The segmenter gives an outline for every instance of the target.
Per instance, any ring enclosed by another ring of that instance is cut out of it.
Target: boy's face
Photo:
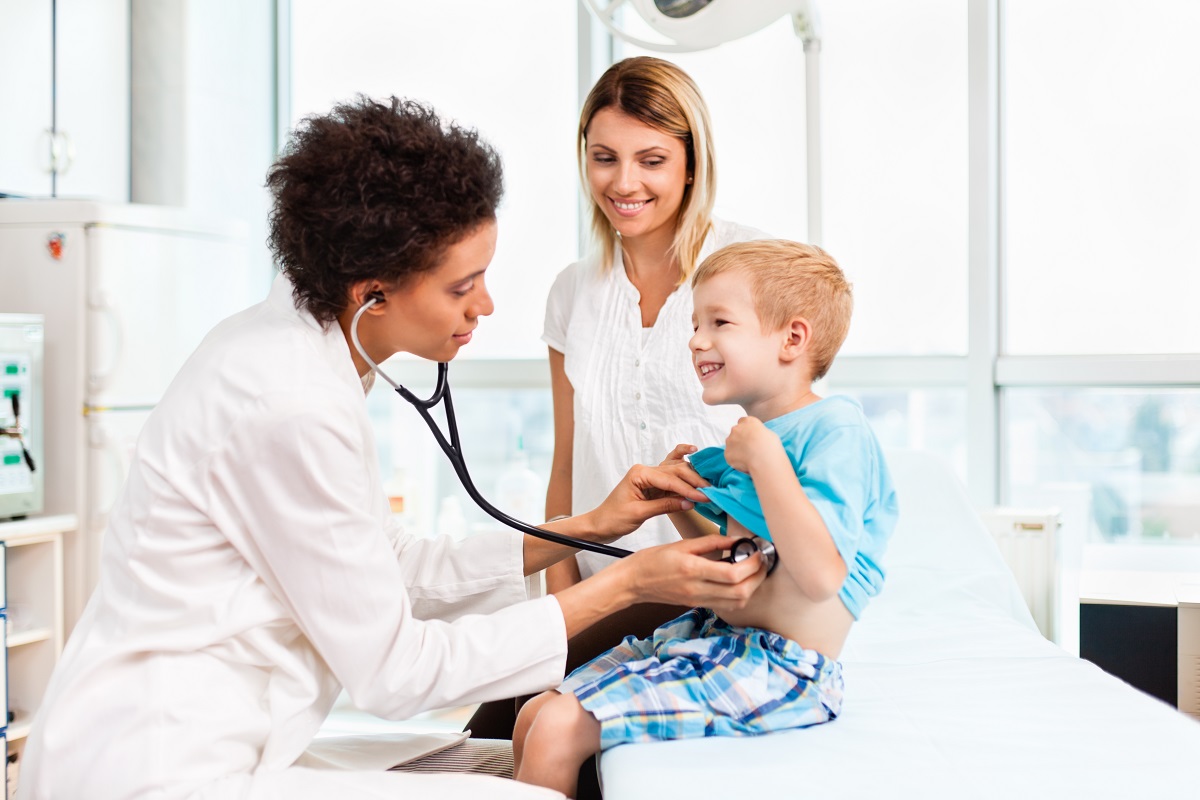
[[[760,416],[755,410],[772,397],[781,385],[780,356],[785,334],[764,330],[756,311],[749,280],[737,270],[710,277],[694,289],[693,336],[689,343],[696,372],[703,388],[703,401],[708,405],[735,404],[742,406],[749,415]]]

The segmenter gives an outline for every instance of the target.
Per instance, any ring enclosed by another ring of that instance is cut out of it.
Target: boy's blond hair
[[[692,276],[693,289],[716,275],[735,271],[744,274],[750,282],[756,312],[764,329],[770,331],[782,330],[795,316],[807,319],[811,326],[812,343],[809,352],[814,382],[826,374],[847,335],[853,308],[852,287],[834,259],[820,247],[786,240],[756,240],[726,246],[707,257]]]
[[[613,108],[655,129],[679,139],[684,143],[690,180],[685,186],[671,250],[680,267],[676,286],[685,283],[693,271],[705,238],[711,228],[716,188],[715,155],[708,109],[698,87],[686,72],[672,62],[648,56],[639,56],[625,59],[612,65],[596,83],[583,103],[578,129],[577,154],[583,186],[587,189],[587,132],[593,117],[602,109]],[[610,267],[620,237],[590,192],[586,191],[592,237],[599,246],[604,270]]]

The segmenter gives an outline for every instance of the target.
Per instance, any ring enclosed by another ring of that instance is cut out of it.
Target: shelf
[[[25,645],[48,640],[52,638],[53,634],[53,630],[48,627],[40,627],[9,634],[7,638],[6,644],[9,649]]]
[[[7,732],[7,739],[9,743],[26,738],[30,732],[32,719],[28,714],[18,714],[15,718],[13,722],[9,724]]]
[[[12,543],[17,543],[25,539],[39,539],[56,534],[70,532],[76,530],[78,526],[78,521],[75,515],[68,514],[64,515],[45,516],[0,522],[0,539]]]

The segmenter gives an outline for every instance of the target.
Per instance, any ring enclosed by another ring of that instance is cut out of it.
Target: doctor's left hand
[[[588,514],[593,517],[590,528],[597,532],[597,541],[608,542],[635,530],[648,519],[655,516],[691,509],[695,502],[706,502],[707,498],[696,487],[704,482],[685,461],[678,464],[666,464],[655,467],[636,465],[630,469],[621,481],[598,507]]]

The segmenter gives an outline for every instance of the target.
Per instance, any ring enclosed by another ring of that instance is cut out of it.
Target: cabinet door
[[[242,239],[195,235],[164,229],[96,226],[88,230],[86,403],[96,408],[123,408],[155,405],[180,368],[216,323],[258,300],[250,295],[245,243]]]
[[[53,118],[52,53],[52,0],[0,0],[0,114],[4,122],[0,125],[0,193],[45,197],[52,193],[52,179],[49,171],[51,141],[49,133]]]
[[[56,196],[61,197],[82,197],[127,203],[129,196],[130,164],[130,6],[128,0],[57,0],[57,127],[62,145],[70,150],[71,161],[62,167],[57,177]]]

